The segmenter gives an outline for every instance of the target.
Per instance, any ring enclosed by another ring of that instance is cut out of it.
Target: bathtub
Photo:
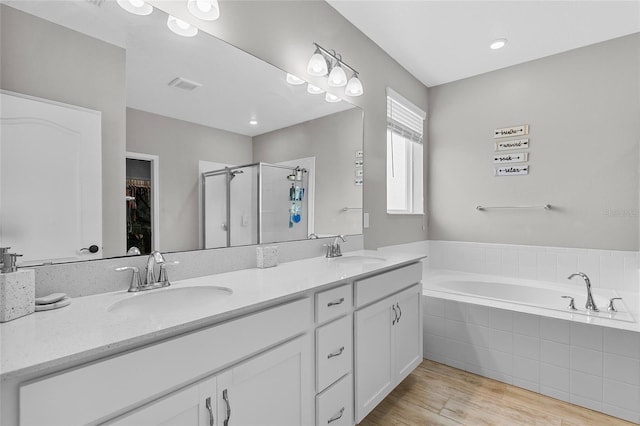
[[[423,352],[425,358],[640,424],[640,325],[637,321],[638,293],[620,294],[613,290],[592,287],[592,294],[600,312],[589,313],[585,310],[586,289],[583,283],[573,285],[425,268],[423,279]],[[607,312],[609,298],[621,296],[625,299],[616,303],[618,313]],[[575,298],[576,311],[568,310],[568,299],[563,299],[564,294]]]
[[[635,319],[622,299],[614,301],[617,312],[607,312],[610,298],[621,296],[613,290],[596,288],[591,288],[592,295],[599,312],[589,312],[584,307],[587,297],[587,289],[571,285],[536,283],[522,283],[515,279],[510,282],[504,282],[488,281],[476,278],[472,280],[456,278],[436,281],[433,285],[426,287],[432,291],[480,298],[486,300],[490,300],[538,308],[543,310],[537,313],[542,313],[546,310],[551,310],[571,315],[578,315],[635,323]],[[576,310],[569,309],[569,299],[563,296],[573,297]]]

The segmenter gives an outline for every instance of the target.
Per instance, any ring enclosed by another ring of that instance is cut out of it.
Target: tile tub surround
[[[609,288],[626,292],[640,293],[639,269],[640,265],[640,254],[634,251],[622,251],[533,246],[448,241],[429,241],[428,266],[433,269],[443,269],[537,280],[584,286],[584,281],[576,279],[570,281],[567,277],[573,272],[581,271],[589,275],[593,287]]]
[[[491,378],[640,424],[640,332],[603,327],[456,301],[424,296],[424,350],[425,358]]]
[[[122,257],[99,260],[30,267],[35,270],[36,290],[36,298],[58,292],[66,293],[71,298],[116,291],[128,288],[131,280],[131,272],[116,272],[115,268],[126,266],[137,266],[144,278],[147,255]],[[171,281],[180,280],[256,267],[256,245],[170,253],[162,253],[168,262],[179,261],[180,264],[168,266],[168,274]],[[278,258],[280,263],[304,259],[323,255],[326,250],[322,245],[334,241],[333,237],[327,238],[270,244],[278,247]],[[341,244],[343,252],[363,249],[363,235],[351,235],[346,237],[347,242]]]

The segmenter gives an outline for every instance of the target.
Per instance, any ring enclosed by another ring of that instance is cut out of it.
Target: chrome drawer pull
[[[341,298],[338,301],[330,302],[326,305],[329,307],[342,304],[345,300],[344,298],[345,297]]]
[[[345,408],[341,408],[338,414],[328,420],[327,424],[329,424],[342,418]]]
[[[207,397],[205,403],[207,411],[208,409],[209,417],[209,426],[213,426],[214,424],[214,417],[211,402],[211,397]]]
[[[228,396],[228,392],[226,388],[224,391],[223,389],[223,400],[225,401],[226,405],[226,417],[224,421],[224,426],[228,426],[231,415],[231,411],[230,404]]]
[[[331,358],[339,356],[344,352],[345,348],[343,345],[339,350],[333,353],[330,353],[327,357],[327,359],[331,359]]]

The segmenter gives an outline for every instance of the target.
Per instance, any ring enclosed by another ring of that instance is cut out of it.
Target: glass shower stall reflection
[[[267,243],[305,239],[313,232],[313,159],[303,159],[283,164],[257,163],[239,166],[232,166],[201,173],[202,206],[201,219],[202,242],[203,248],[214,248]]]

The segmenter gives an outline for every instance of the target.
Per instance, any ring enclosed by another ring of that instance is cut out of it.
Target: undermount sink
[[[182,309],[202,309],[224,299],[234,292],[230,289],[225,287],[213,286],[204,286],[200,287],[192,287],[172,288],[152,290],[135,294],[130,297],[114,303],[108,309],[109,312],[120,313],[125,314],[129,313],[138,314],[156,314],[160,315]]]
[[[347,255],[349,256],[344,256],[331,259],[336,263],[353,264],[360,264],[365,265],[374,264],[386,261],[386,259],[381,257],[362,255]]]

